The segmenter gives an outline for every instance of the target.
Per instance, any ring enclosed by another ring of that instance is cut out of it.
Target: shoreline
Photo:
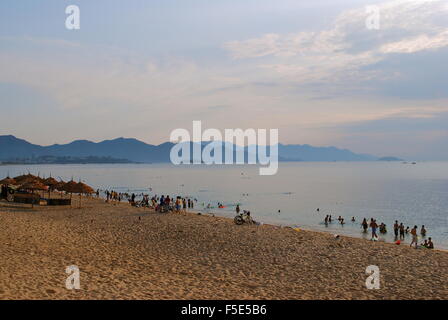
[[[338,235],[342,237],[346,237],[371,242],[373,241],[363,237],[361,232],[359,236],[352,234],[344,233],[340,233],[335,230],[330,230],[326,231],[310,225],[294,224],[287,224],[272,222],[265,223],[261,221],[260,225],[267,225],[275,227],[284,228],[299,228],[310,232],[314,232],[321,233],[329,235]],[[448,248],[435,246],[432,250],[436,250],[448,253]],[[385,240],[379,240],[375,242],[378,242],[398,246],[394,242]],[[221,215],[217,212],[213,212],[214,215],[220,217],[233,221],[233,218],[228,217]],[[405,238],[405,240],[401,242],[400,246],[409,246],[410,242]],[[196,211],[191,213],[196,213],[200,212],[201,214],[210,215],[210,213],[205,213],[200,211]],[[420,235],[418,237],[419,244],[422,239]],[[367,231],[367,235],[371,234]]]
[[[338,239],[327,233],[266,224],[238,226],[229,218],[189,212],[185,215],[176,213],[160,214],[145,208],[136,208],[123,203],[115,205],[91,198],[83,200],[84,208],[75,208],[39,207],[33,209],[0,201],[0,240],[4,247],[0,254],[0,299],[243,299],[448,299],[448,285],[446,275],[448,268],[448,256],[444,250],[416,250],[408,247],[342,236]],[[81,275],[81,290],[65,289],[65,267],[77,264]],[[377,265],[381,272],[381,290],[366,290],[366,268],[370,265]]]

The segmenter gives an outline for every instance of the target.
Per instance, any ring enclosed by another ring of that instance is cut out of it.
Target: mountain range
[[[170,162],[170,151],[174,144],[170,142],[166,142],[159,145],[153,145],[145,143],[136,139],[128,138],[119,138],[112,140],[106,140],[97,143],[86,140],[77,140],[67,144],[56,144],[48,146],[42,146],[34,144],[22,139],[17,138],[11,135],[0,135],[0,161],[5,162],[10,162],[15,160],[32,159],[43,157],[71,157],[73,158],[104,157],[142,163],[157,163]],[[341,149],[334,147],[316,147],[309,145],[289,145],[279,144],[279,161],[372,161],[385,159],[366,154],[358,154],[346,149]],[[232,147],[231,144],[225,143],[225,148]],[[247,146],[244,150],[247,158]],[[394,157],[387,157],[388,160]]]

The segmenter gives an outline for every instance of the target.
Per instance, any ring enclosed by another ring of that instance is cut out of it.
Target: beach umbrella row
[[[72,193],[79,194],[80,198],[80,203],[79,207],[81,207],[82,195],[85,194],[92,194],[96,191],[85,183],[80,182],[76,183],[73,179],[66,183],[63,181],[58,181],[50,176],[49,178],[44,179],[33,175],[29,173],[18,176],[14,178],[10,178],[9,176],[2,180],[0,180],[0,185],[18,185],[20,189],[25,190],[31,190],[32,194],[36,190],[48,190],[49,194],[53,190],[65,191],[70,194],[70,198],[72,198]]]

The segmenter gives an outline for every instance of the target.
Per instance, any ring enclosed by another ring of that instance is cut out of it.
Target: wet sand
[[[0,202],[0,299],[448,299],[448,252],[424,249],[415,250],[406,245],[396,245],[346,237],[336,239],[330,234],[272,226],[236,225],[230,219],[193,214],[159,214],[145,208],[132,208],[127,204],[113,205],[95,199],[83,200],[83,209],[60,207],[37,207],[32,209],[28,206]],[[65,287],[66,267],[74,264],[80,268],[80,290],[69,290]],[[367,277],[365,270],[371,264],[380,268],[380,289],[367,290],[365,283]]]

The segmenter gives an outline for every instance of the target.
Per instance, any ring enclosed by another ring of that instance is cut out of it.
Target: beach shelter
[[[48,188],[45,185],[36,179],[28,179],[30,180],[26,180],[20,185],[20,189],[27,190],[31,190],[32,194],[34,194],[34,191],[37,190],[45,190]],[[32,201],[32,209],[34,206],[34,201]]]
[[[48,186],[48,195],[50,199],[50,192],[54,190],[55,190],[55,188],[59,183],[59,182],[50,176],[49,178],[43,180],[43,184],[47,186]]]
[[[1,180],[0,181],[0,185],[7,185],[5,186],[12,185],[16,185],[17,183],[15,179],[11,178],[9,176]]]
[[[72,180],[66,183],[62,186],[61,191],[64,191],[70,194],[70,199],[72,199],[72,195],[73,193],[77,193],[77,183]]]
[[[70,193],[71,199],[73,193],[79,194],[80,198],[80,202],[79,207],[81,208],[82,193],[83,194],[90,194],[94,193],[94,189],[89,186],[81,182],[77,183],[72,180],[64,184],[63,191]]]
[[[40,178],[37,177],[29,173],[27,174],[21,175],[14,178],[14,179],[19,185],[32,180],[35,180],[40,182]]]
[[[80,198],[79,207],[80,208],[81,208],[82,194],[91,194],[95,193],[94,189],[87,185],[81,182],[80,181],[77,185],[77,192],[75,193],[79,193]]]
[[[56,190],[61,191],[61,199],[63,195],[62,192],[63,190],[64,192],[64,187],[66,183],[62,180],[58,182],[57,183],[57,184],[53,186],[53,189]]]

